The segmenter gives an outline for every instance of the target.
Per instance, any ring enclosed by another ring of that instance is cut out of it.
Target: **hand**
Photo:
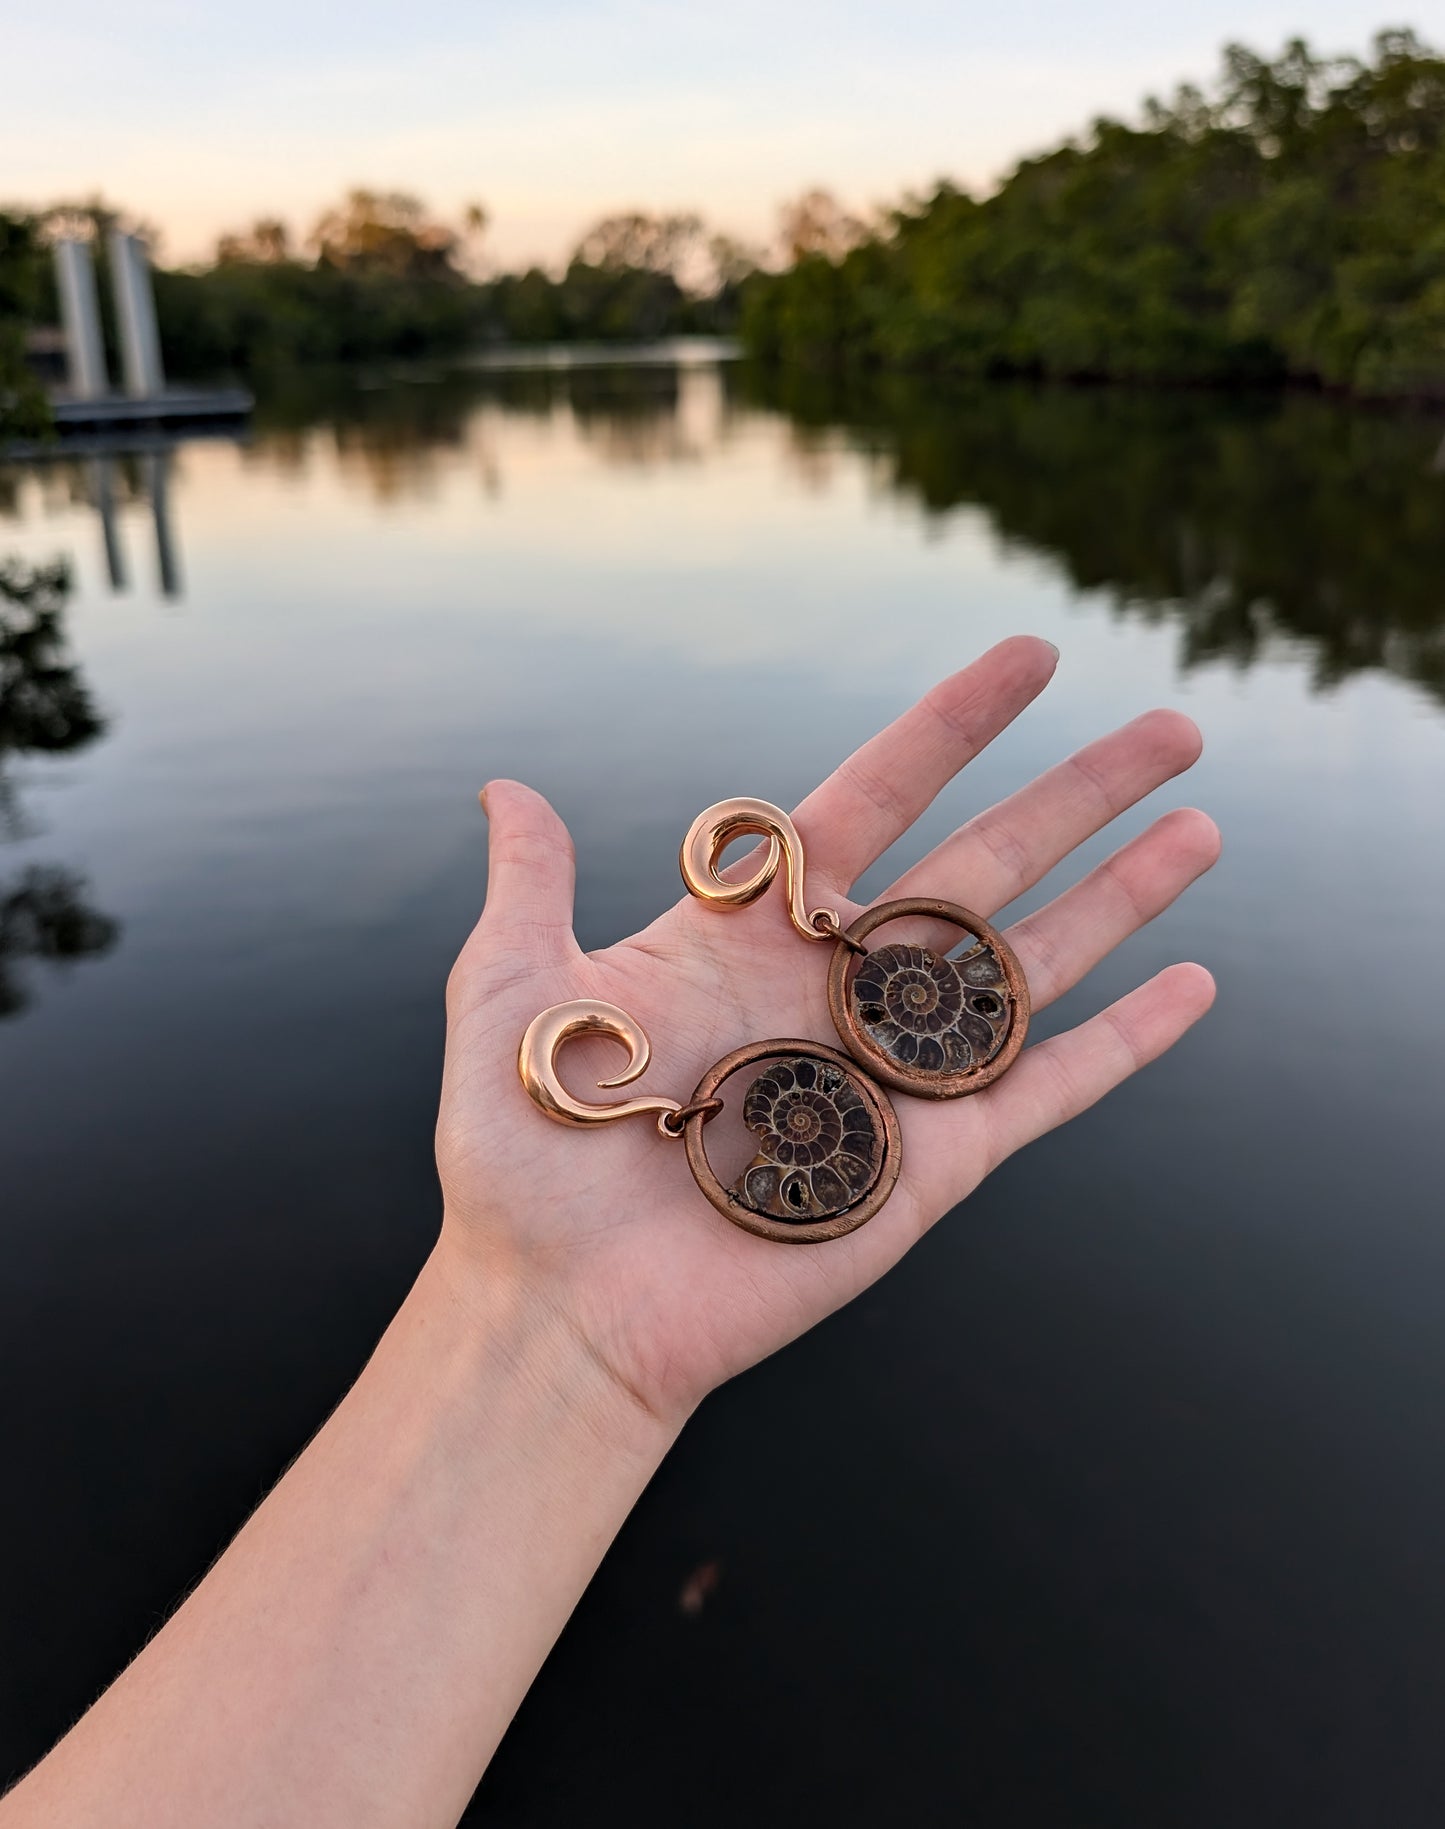
[[[810,947],[788,924],[780,882],[748,910],[720,912],[686,896],[643,931],[591,956],[582,954],[572,933],[574,861],[569,833],[543,798],[515,782],[494,781],[484,796],[491,829],[487,904],[448,981],[448,1044],[437,1142],[446,1213],[442,1245],[462,1286],[504,1278],[525,1309],[565,1326],[616,1386],[652,1416],[674,1428],[707,1391],[781,1346],[868,1286],[1011,1152],[1077,1114],[1172,1045],[1211,1005],[1214,982],[1199,965],[1175,965],[1070,1032],[1026,1048],[1011,1070],[981,1094],[941,1104],[894,1095],[903,1141],[903,1173],[890,1199],[868,1225],[824,1245],[776,1245],[733,1226],[709,1206],[691,1178],[682,1149],[641,1118],[580,1132],[561,1128],[533,1106],[517,1077],[516,1052],[523,1029],[545,1006],[585,996],[621,1005],[652,1038],[653,1067],[621,1096],[652,1092],[685,1101],[705,1067],[740,1044],[790,1035],[837,1043],[826,1006],[827,946]],[[845,896],[866,868],[920,816],[940,790],[1045,687],[1057,661],[1049,643],[1017,636],[943,683],[850,758],[793,815],[806,848],[808,905],[836,907],[845,925],[858,910]],[[940,896],[992,916],[1117,815],[1198,759],[1200,734],[1182,714],[1154,710],[1095,743],[954,832],[880,897]],[[1168,906],[1219,854],[1218,830],[1203,812],[1171,811],[1054,901],[1007,931],[1039,1010],[1068,990],[1119,943]],[[590,1039],[567,1046],[564,1071],[577,1092],[621,1065],[615,1046]],[[722,786],[766,795],[765,781]]]

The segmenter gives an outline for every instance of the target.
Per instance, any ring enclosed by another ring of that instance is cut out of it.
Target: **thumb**
[[[575,875],[574,847],[566,826],[544,797],[518,782],[498,779],[485,787],[480,798],[489,823],[488,882],[482,925],[490,938],[534,955],[538,963],[555,962],[577,951],[572,929]]]

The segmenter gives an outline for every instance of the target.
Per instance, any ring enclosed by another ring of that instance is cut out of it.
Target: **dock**
[[[254,398],[245,388],[170,388],[140,399],[117,394],[98,398],[79,398],[58,391],[50,400],[56,428],[66,432],[72,428],[90,431],[104,427],[172,426],[192,422],[229,422],[248,417],[254,406]]]
[[[93,434],[101,430],[244,422],[253,409],[254,397],[242,387],[168,386],[165,378],[147,250],[139,237],[114,228],[109,235],[108,252],[124,386],[112,389],[108,372],[91,245],[80,238],[66,237],[55,242],[54,253],[69,385],[51,392],[51,406],[56,429],[64,439],[71,431]]]

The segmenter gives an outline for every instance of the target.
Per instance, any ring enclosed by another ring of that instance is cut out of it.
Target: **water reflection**
[[[647,469],[703,463],[726,447],[743,423],[784,415],[789,466],[805,488],[825,493],[858,448],[871,458],[878,483],[942,521],[959,509],[982,509],[1004,543],[1048,558],[1079,593],[1104,593],[1118,614],[1179,623],[1183,665],[1223,660],[1246,668],[1279,639],[1306,644],[1321,688],[1365,669],[1385,669],[1445,698],[1445,426],[1425,413],[1365,412],[1322,397],[994,386],[953,390],[896,377],[851,384],[798,372],[602,367],[425,373],[371,386],[350,377],[312,377],[264,404],[249,462],[299,474],[321,436],[343,472],[383,504],[428,497],[457,453],[474,460],[480,489],[495,497],[507,486],[499,430],[522,421],[553,428],[607,467]]]
[[[166,435],[132,435],[117,437],[108,434],[68,439],[42,460],[0,466],[0,514],[18,514],[21,479],[35,478],[43,500],[52,511],[60,502],[90,508],[98,524],[106,576],[111,590],[118,593],[131,589],[132,576],[121,524],[121,510],[138,503],[148,506],[152,520],[156,585],[163,598],[179,599],[183,586],[171,505],[173,459],[178,441]]]
[[[306,473],[320,443],[347,476],[365,484],[374,500],[382,504],[425,499],[436,490],[452,456],[467,452],[475,459],[480,485],[489,496],[501,493],[505,481],[495,433],[507,424],[529,423],[578,444],[607,467],[645,469],[701,462],[724,444],[734,412],[721,367],[601,366],[412,371],[368,380],[352,374],[319,374],[300,379],[261,403],[248,461],[295,477]]]
[[[797,461],[816,479],[827,447],[818,434],[843,429],[870,450],[888,487],[918,501],[931,517],[981,507],[1002,539],[1049,556],[1079,592],[1105,592],[1121,614],[1180,622],[1184,665],[1222,659],[1248,667],[1276,636],[1307,644],[1317,685],[1327,686],[1364,669],[1384,668],[1445,698],[1445,442],[1438,416],[1362,411],[1313,395],[1261,396],[992,386],[954,393],[895,379],[849,388],[812,375],[753,374],[741,377],[745,398],[786,411],[801,436]]]
[[[0,832],[18,837],[22,822],[8,766],[9,757],[37,753],[54,754],[77,750],[99,737],[106,728],[78,665],[69,656],[63,622],[65,604],[71,588],[71,570],[63,560],[34,566],[12,559],[0,562]]]
[[[19,1013],[29,1001],[28,990],[16,964],[30,958],[55,967],[108,951],[119,937],[118,923],[87,904],[84,879],[60,869],[31,866],[13,880],[0,879],[0,1019]]]
[[[62,621],[72,579],[63,560],[32,567],[10,559],[0,563],[0,839],[16,840],[29,834],[12,776],[10,758],[35,754],[54,755],[79,750],[103,734],[105,726],[79,668],[69,657]],[[16,962],[28,958],[56,964],[108,951],[118,937],[118,924],[87,904],[83,877],[52,866],[30,865],[14,877],[0,877],[0,1019],[20,1012],[29,999]]]

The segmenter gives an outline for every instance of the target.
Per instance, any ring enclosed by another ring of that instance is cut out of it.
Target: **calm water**
[[[1202,958],[1220,977],[1218,1011],[1162,1067],[1008,1167],[869,1297],[708,1404],[640,1506],[520,1716],[481,1794],[477,1819],[505,1823],[1427,1824],[1445,1808],[1445,1240],[1441,1196],[1445,725],[1445,425],[1324,404],[1115,394],[766,391],[706,366],[411,379],[269,402],[248,445],[190,443],[170,461],[0,471],[0,556],[71,560],[74,585],[0,700],[0,1382],[0,1771],[28,1763],[140,1643],[345,1389],[428,1248],[438,1216],[430,1159],[444,976],[485,885],[478,784],[505,771],[545,789],[577,833],[583,942],[607,942],[676,894],[676,842],[702,804],[744,790],[787,803],[933,680],[1011,630],[1040,632],[1063,649],[1057,683],[928,818],[909,851],[1094,734],[1159,701],[1187,708],[1209,739],[1200,769],[1158,801],[1208,805],[1227,835],[1217,873],[1046,1018],[1066,1024],[1175,957]],[[721,1578],[699,1617],[678,1605],[690,1573],[715,1561]],[[110,588],[98,501],[109,489],[124,591]],[[151,507],[170,520],[170,596],[159,588]]]

